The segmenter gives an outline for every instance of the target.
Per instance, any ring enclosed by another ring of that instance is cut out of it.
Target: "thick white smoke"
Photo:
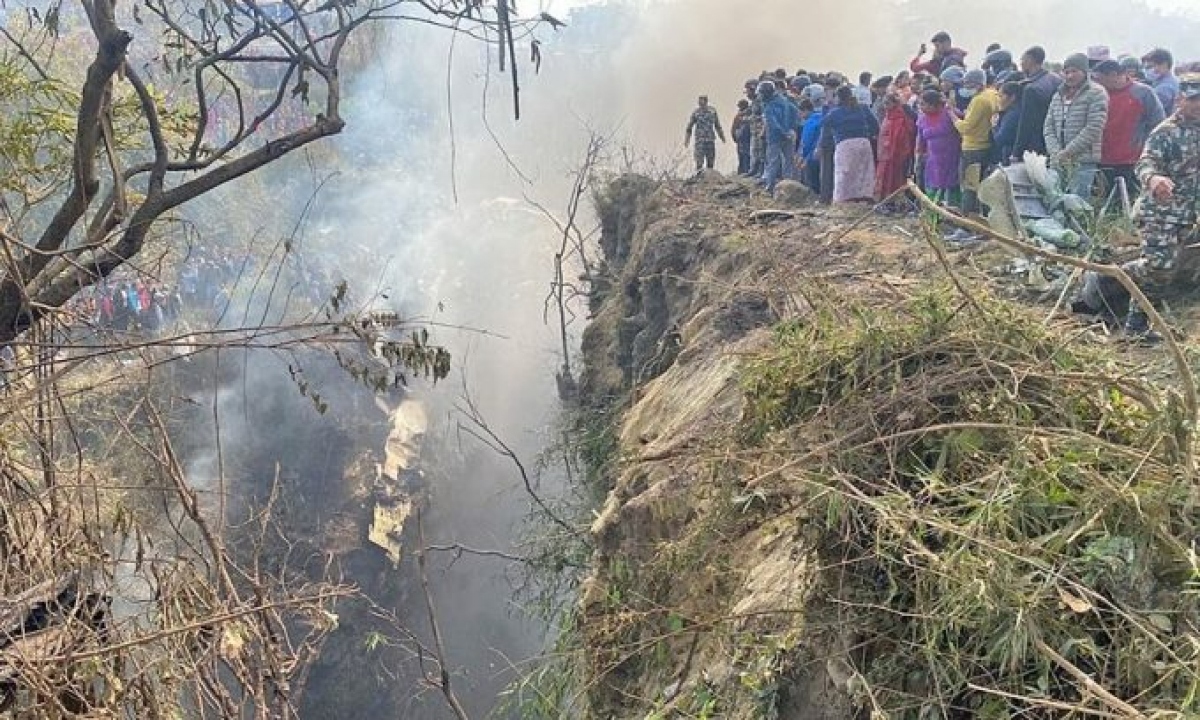
[[[1085,9],[1073,0],[962,1],[796,0],[678,0],[674,2],[616,4],[572,14],[564,31],[539,30],[544,62],[538,75],[528,63],[529,45],[521,46],[522,120],[513,121],[509,79],[481,44],[440,30],[413,25],[393,28],[370,48],[366,71],[347,78],[347,132],[333,142],[341,170],[318,196],[297,246],[306,259],[330,268],[360,294],[380,293],[377,303],[436,324],[435,340],[449,346],[455,356],[456,376],[438,388],[421,391],[430,403],[434,429],[451,438],[458,419],[453,413],[464,377],[485,419],[530,467],[549,440],[556,411],[557,328],[542,317],[560,236],[523,199],[525,195],[562,214],[591,128],[661,157],[681,157],[684,124],[698,94],[709,94],[727,125],[744,80],[765,69],[890,73],[904,66],[918,44],[939,30],[949,30],[977,63],[990,41],[1018,51],[1040,43],[1056,58],[1098,43],[1137,55],[1158,44],[1200,58],[1195,25],[1166,18],[1127,0],[1093,0]],[[502,567],[490,561],[466,558],[433,578],[452,664],[467,671],[460,688],[473,714],[482,716],[507,678],[505,666],[539,650],[542,631],[511,610]],[[511,464],[473,445],[467,472],[443,479],[433,488],[428,529],[433,540],[509,551],[530,503]],[[734,152],[724,148],[721,166],[729,168]],[[551,495],[558,491],[551,476],[541,490]]]

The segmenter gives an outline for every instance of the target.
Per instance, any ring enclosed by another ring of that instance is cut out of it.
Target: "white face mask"
[[[1144,70],[1145,77],[1151,82],[1156,82],[1162,78],[1162,74],[1155,68],[1149,67]]]
[[[974,88],[961,88],[957,91],[959,96],[964,99],[970,99],[974,97],[978,92],[978,90]]]

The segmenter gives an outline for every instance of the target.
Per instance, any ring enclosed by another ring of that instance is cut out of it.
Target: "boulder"
[[[790,206],[794,207],[806,204],[812,199],[813,193],[808,187],[799,182],[792,180],[782,180],[776,186],[774,194],[775,200],[785,206]]]

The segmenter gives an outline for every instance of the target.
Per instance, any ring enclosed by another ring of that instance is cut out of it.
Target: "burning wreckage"
[[[378,384],[376,403],[387,419],[387,434],[380,461],[376,462],[371,496],[372,510],[368,533],[369,542],[383,550],[393,564],[399,564],[402,557],[405,526],[423,498],[424,476],[421,464],[421,452],[428,426],[428,418],[425,403],[406,387],[394,361],[385,348],[399,339],[394,336],[399,331],[400,321],[398,314],[387,312],[373,312],[358,325],[369,348],[368,356],[376,368],[389,376],[387,382]]]

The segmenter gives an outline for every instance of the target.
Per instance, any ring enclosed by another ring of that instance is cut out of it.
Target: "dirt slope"
[[[1122,708],[1081,688],[1075,671],[1093,674],[1144,709],[1183,709],[1195,671],[1179,669],[1195,657],[1195,595],[1184,592],[1190,570],[1186,539],[1196,517],[1185,499],[1191,442],[1174,387],[1133,376],[1130,357],[1169,367],[1162,358],[1119,351],[1072,321],[1055,320],[995,298],[976,268],[1001,262],[988,252],[937,257],[916,220],[863,217],[864,210],[771,201],[740,181],[708,175],[681,184],[620,177],[597,196],[607,266],[585,337],[581,396],[588,411],[613,423],[619,440],[606,465],[609,495],[592,528],[597,551],[579,602],[579,630],[585,650],[587,714],[599,718],[691,717],[828,719],[858,717],[1058,717],[1068,707],[1115,713]],[[1158,647],[1108,667],[1106,642]],[[917,620],[919,606],[954,597],[946,622]],[[1135,557],[1160,556],[1134,577]]]

